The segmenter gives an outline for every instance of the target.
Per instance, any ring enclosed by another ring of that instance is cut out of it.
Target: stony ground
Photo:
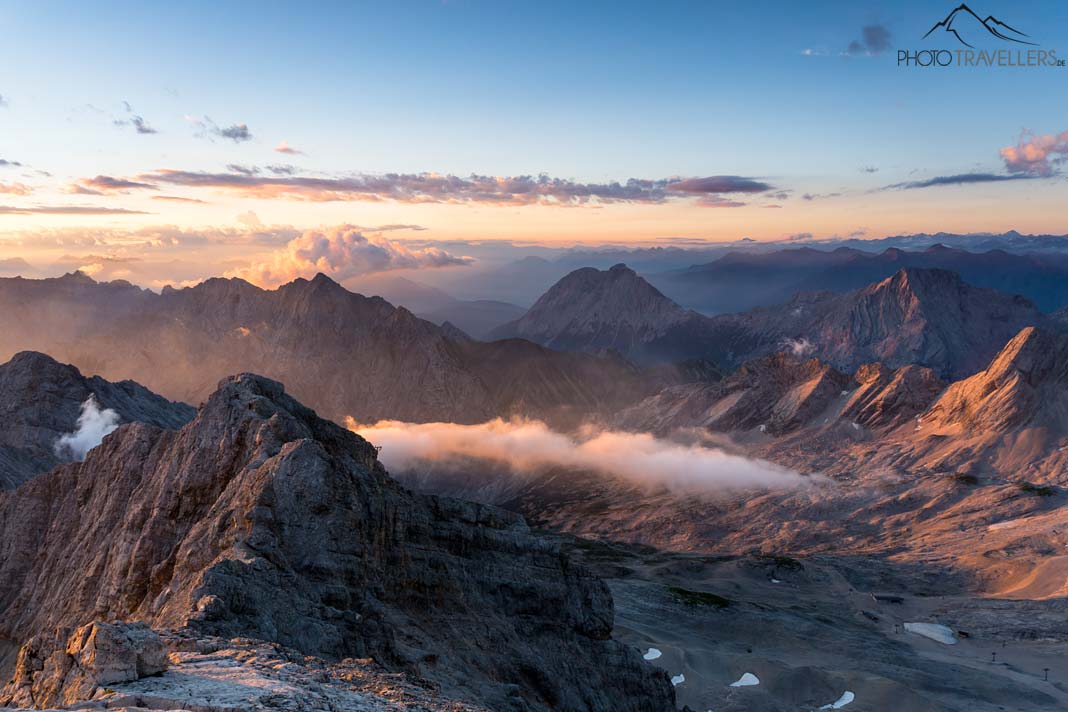
[[[976,597],[968,594],[934,595],[938,572],[919,565],[899,565],[877,559],[823,556],[800,560],[770,556],[707,556],[663,553],[650,548],[575,541],[575,553],[609,581],[616,603],[615,637],[644,651],[660,651],[652,662],[680,681],[676,687],[679,703],[695,710],[766,712],[813,710],[840,700],[845,691],[853,693],[854,700],[842,708],[852,712],[884,712],[888,710],[974,712],[1059,710],[1068,708],[1068,630],[1064,600],[1012,601]],[[905,631],[905,622],[940,623],[951,630],[956,643],[948,645]],[[760,684],[731,687],[747,673],[756,677]],[[875,600],[872,594],[901,597],[901,603]]]

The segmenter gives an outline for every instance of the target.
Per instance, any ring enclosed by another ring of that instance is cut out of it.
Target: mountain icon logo
[[[939,29],[952,35],[962,44],[971,48],[977,37],[984,37],[984,32],[1004,41],[1037,46],[1035,42],[1029,41],[1029,36],[989,14],[984,20],[967,5],[963,3],[954,9],[942,20],[936,23],[923,37],[926,38]]]

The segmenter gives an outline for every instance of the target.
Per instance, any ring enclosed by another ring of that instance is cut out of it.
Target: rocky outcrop
[[[298,279],[275,290],[264,290],[238,279],[212,279],[194,287],[154,294],[123,283],[97,283],[81,274],[46,280],[0,279],[0,354],[35,348],[109,378],[133,378],[160,394],[190,403],[202,403],[222,377],[252,369],[286,383],[292,393],[336,421],[350,415],[362,423],[380,420],[477,422],[514,415],[545,418],[592,407],[610,409],[652,388],[633,367],[618,358],[558,353],[521,340],[504,347],[508,360],[501,360],[502,347],[463,339],[455,329],[443,329],[381,299],[354,294],[321,274],[312,280]]]
[[[842,416],[865,427],[875,429],[892,427],[915,417],[929,407],[946,385],[929,369],[917,366],[908,366],[897,369],[890,369],[879,363],[862,365],[854,375],[856,387],[849,395],[849,399],[842,412]]]
[[[617,415],[615,424],[631,429],[665,432],[676,428],[703,427],[714,431],[729,432],[753,430],[773,435],[786,433],[813,422],[838,400],[843,390],[849,387],[850,378],[816,359],[802,359],[786,353],[778,353],[746,363],[721,382],[710,384],[693,384],[668,388]]]
[[[56,447],[61,436],[77,431],[82,405],[92,397],[100,408],[115,411],[120,422],[143,422],[162,427],[177,428],[190,420],[196,411],[190,406],[166,400],[132,381],[112,383],[97,376],[85,377],[73,366],[62,364],[43,354],[22,351],[0,367],[0,489],[13,488],[35,475],[49,470],[72,457]]]
[[[138,623],[114,624],[96,622],[79,628],[57,649],[53,649],[54,641],[51,636],[41,636],[33,639],[21,648],[13,677],[0,693],[0,705],[38,708],[54,706],[65,707],[94,698],[108,687],[163,673],[168,668],[168,658],[160,637],[146,625]]]
[[[1051,333],[1037,328],[1026,328],[1009,341],[984,370],[949,387],[923,418],[925,422],[944,426],[957,425],[968,431],[1002,434],[1029,424],[1058,433],[1068,430],[1068,414],[1063,406],[1068,392],[1068,335]]]
[[[79,463],[64,465],[0,497],[0,637],[18,641],[99,618],[138,621],[169,629],[191,628],[201,634],[259,638],[329,658],[372,657],[386,666],[434,680],[447,691],[494,709],[672,710],[673,692],[666,676],[647,667],[636,652],[610,640],[614,612],[607,588],[548,541],[533,537],[521,517],[486,506],[411,494],[387,476],[370,444],[297,403],[275,381],[245,374],[225,380],[184,429],[170,431],[139,423],[123,426]]]

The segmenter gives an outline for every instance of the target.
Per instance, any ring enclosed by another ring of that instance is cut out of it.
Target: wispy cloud
[[[8,106],[9,104],[8,100],[6,96],[2,94],[0,94],[0,108],[4,108]]]
[[[21,162],[0,158],[0,167],[21,167],[24,165]]]
[[[275,146],[274,151],[282,154],[293,155],[298,155],[303,154],[303,151],[293,148],[286,140],[282,140]]]
[[[19,182],[6,183],[0,182],[0,194],[25,195],[29,194],[34,191],[31,187]]]
[[[1008,181],[1035,178],[1040,176],[1024,174],[967,173],[954,175],[938,176],[923,180],[898,183],[886,186],[880,190],[911,189],[918,189],[943,186],[976,184]]]
[[[1023,131],[1016,145],[1002,148],[999,152],[1007,170],[1014,174],[1022,174],[1045,177],[1053,175],[1056,171],[1055,165],[1068,159],[1068,131],[1057,134],[1035,135],[1029,131]]]
[[[45,214],[56,215],[118,215],[149,214],[142,211],[119,208],[111,208],[91,206],[64,205],[58,206],[10,206],[0,205],[0,214],[7,215],[41,215]]]
[[[125,193],[131,190],[155,190],[156,186],[148,183],[105,175],[98,175],[91,178],[84,178],[68,186],[67,192],[72,194],[103,195],[110,193]]]
[[[880,24],[866,26],[862,27],[860,39],[851,41],[843,54],[850,56],[874,56],[879,55],[887,51],[891,44],[891,34],[888,28]]]
[[[741,193],[759,193],[772,190],[772,186],[764,182],[749,178],[731,175],[720,175],[707,177],[682,179],[668,184],[668,190],[679,193],[710,194]]]
[[[253,137],[246,123],[235,123],[228,126],[218,126],[211,118],[206,116],[201,119],[187,116],[186,120],[195,125],[199,130],[196,135],[200,137],[216,137],[226,139],[238,143],[250,141]]]
[[[141,115],[135,113],[131,105],[127,101],[122,101],[123,105],[128,118],[113,120],[114,125],[122,127],[127,126],[132,126],[138,134],[145,135],[151,135],[159,132],[149,124]]]
[[[151,196],[151,199],[161,201],[182,203],[203,204],[207,204],[207,202],[203,200],[178,196],[162,195],[157,195],[155,196]]]
[[[293,240],[274,254],[271,260],[228,272],[228,276],[236,276],[262,286],[276,286],[300,277],[311,278],[321,272],[339,281],[360,275],[397,269],[431,268],[468,265],[472,262],[471,258],[454,255],[437,247],[411,248],[399,242],[375,235],[365,235],[353,225],[342,225],[328,229],[308,231]]]
[[[438,203],[505,205],[517,206],[538,204],[579,205],[592,202],[607,203],[660,203],[670,199],[739,194],[755,194],[775,189],[766,182],[739,176],[715,176],[681,179],[677,178],[653,180],[632,178],[624,182],[586,183],[544,175],[507,177],[473,175],[466,177],[433,173],[368,175],[362,174],[343,177],[326,177],[299,175],[263,175],[257,170],[234,166],[228,174],[167,169],[139,175],[136,179],[144,183],[174,185],[192,188],[211,188],[232,191],[248,197],[289,199],[315,201],[358,201],[377,202],[386,200],[409,204]]]

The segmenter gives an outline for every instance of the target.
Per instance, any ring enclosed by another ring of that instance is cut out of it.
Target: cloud
[[[1055,165],[1068,159],[1068,130],[1059,134],[1037,135],[1025,130],[1016,145],[1002,148],[999,152],[1007,170],[1014,174],[1022,174],[1039,177],[1052,176],[1055,172]]]
[[[21,162],[0,158],[0,167],[21,167],[24,165]]]
[[[55,451],[58,456],[64,458],[72,458],[79,461],[84,459],[88,451],[99,445],[105,436],[117,429],[120,419],[119,415],[113,410],[100,408],[94,396],[90,395],[88,399],[81,404],[81,412],[77,421],[77,430],[59,437],[55,445]]]
[[[711,194],[734,193],[759,193],[772,190],[772,185],[746,177],[727,175],[721,175],[698,178],[690,178],[673,182],[666,187],[670,190],[679,193]]]
[[[833,193],[820,194],[806,193],[802,194],[801,198],[806,201],[811,201],[828,198],[840,197],[842,194],[839,192],[831,192]]]
[[[410,248],[401,243],[376,235],[366,236],[353,225],[342,225],[322,230],[307,231],[274,254],[271,260],[228,272],[226,276],[236,276],[265,287],[276,286],[301,277],[310,278],[321,272],[340,282],[358,275],[399,269],[433,268],[471,264],[472,258],[455,256],[437,247]]]
[[[891,47],[891,33],[885,26],[877,24],[862,27],[860,40],[853,40],[843,54],[851,56],[874,56],[884,53]]]
[[[207,204],[206,201],[198,199],[177,196],[161,195],[154,196],[151,196],[151,199],[161,201],[186,203]]]
[[[291,155],[298,155],[303,154],[303,151],[298,150],[290,146],[286,140],[282,140],[275,146],[274,151],[284,154]]]
[[[216,129],[217,135],[223,138],[231,140],[236,143],[243,142],[251,140],[252,136],[246,124],[234,124],[230,126]]]
[[[0,194],[27,195],[34,191],[31,187],[19,182],[7,183],[0,182]]]
[[[135,189],[156,190],[156,186],[151,184],[132,180],[105,175],[98,175],[91,178],[83,178],[76,183],[68,186],[67,192],[76,194],[101,195],[112,193],[124,193]]]
[[[253,137],[247,125],[243,123],[237,123],[224,127],[217,125],[211,118],[206,116],[202,120],[187,116],[186,120],[198,127],[197,137],[209,137],[213,136],[229,140],[238,143],[250,141]]]
[[[803,357],[812,353],[816,347],[806,338],[802,337],[798,339],[788,338],[784,339],[780,346],[784,350],[798,357]]]
[[[158,134],[157,130],[148,124],[148,123],[142,116],[135,113],[131,105],[127,101],[122,102],[125,111],[130,117],[126,119],[117,119],[113,120],[113,124],[120,127],[128,126],[132,126],[138,134],[145,135]]]
[[[0,108],[3,108],[8,106],[9,104],[8,99],[2,94],[0,94]]]
[[[74,205],[60,206],[40,206],[25,207],[0,205],[0,215],[39,215],[43,214],[58,215],[122,215],[149,214],[141,211],[118,208],[110,208],[91,206],[78,206]]]
[[[878,172],[880,168],[873,166],[864,166],[860,168],[860,172],[871,174]]]
[[[236,216],[236,221],[250,228],[258,228],[264,226],[258,215],[250,210]]]
[[[747,203],[734,200],[715,195],[709,195],[699,198],[695,204],[701,207],[718,208],[730,208],[745,207]]]
[[[800,54],[803,56],[825,56],[829,54],[827,50],[820,48],[806,48],[801,50]]]
[[[986,173],[968,173],[936,177],[924,180],[899,183],[886,186],[880,190],[903,189],[917,189],[953,185],[964,185],[982,183],[999,182],[1040,177],[1035,175],[1025,174],[1013,174],[1009,175]]]
[[[408,204],[435,203],[502,205],[515,206],[540,204],[561,205],[580,205],[592,202],[607,203],[661,203],[673,198],[693,198],[707,195],[741,193],[750,194],[771,190],[772,186],[754,179],[737,176],[715,176],[700,178],[650,180],[633,178],[625,182],[585,183],[545,175],[508,177],[473,175],[465,177],[432,173],[371,175],[361,174],[338,178],[290,175],[267,176],[242,172],[216,173],[166,169],[137,176],[140,181],[196,188],[213,188],[235,192],[246,197],[265,198],[281,198],[312,201],[359,201],[376,202],[388,200]]]
[[[768,462],[741,457],[704,445],[657,438],[649,434],[611,431],[587,428],[574,435],[556,432],[540,421],[496,419],[479,425],[444,423],[413,424],[396,421],[382,421],[372,425],[360,425],[348,417],[346,426],[382,449],[380,456],[388,468],[396,472],[418,468],[427,464],[453,461],[460,464],[471,459],[495,461],[523,473],[533,474],[553,468],[593,471],[651,488],[665,488],[681,494],[704,493],[753,489],[798,489],[813,483],[813,479]]]

